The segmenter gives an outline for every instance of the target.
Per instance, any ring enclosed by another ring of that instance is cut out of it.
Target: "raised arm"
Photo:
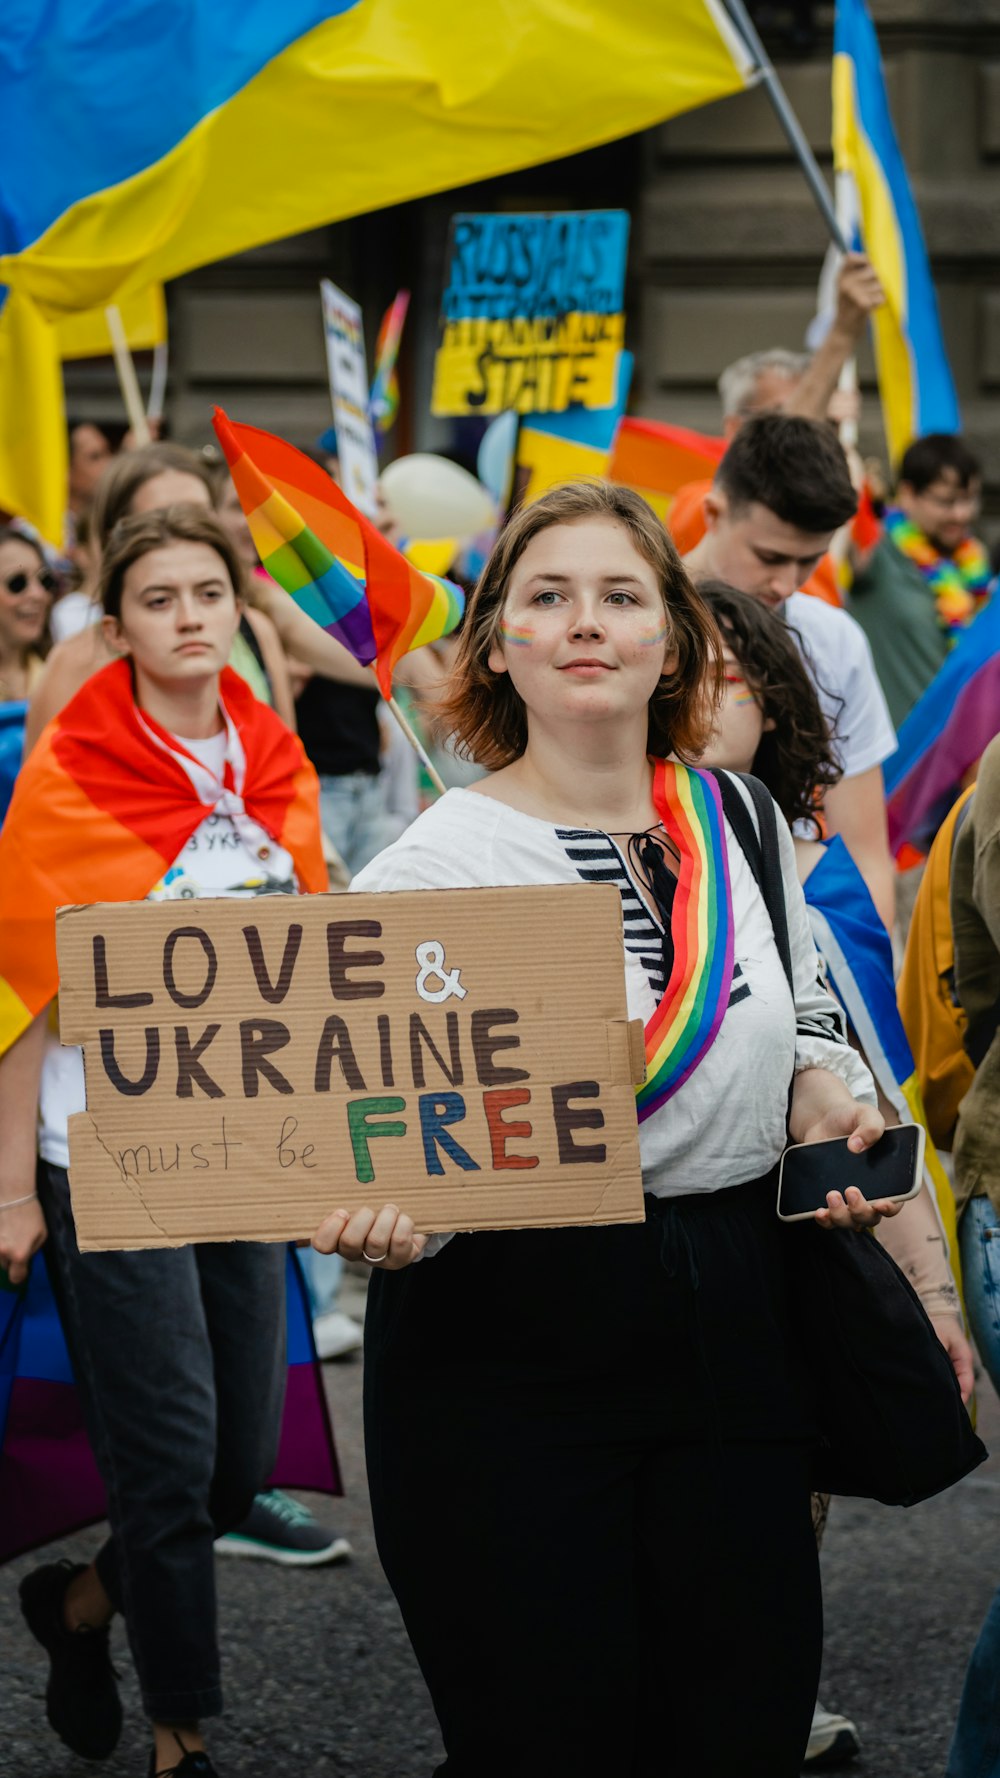
[[[836,311],[831,327],[788,400],[784,411],[806,418],[825,420],[845,363],[855,354],[870,316],[885,302],[884,293],[873,267],[865,255],[852,253],[845,256],[838,276]]]
[[[298,609],[294,601],[270,580],[258,577],[254,584],[254,602],[270,619],[276,628],[286,655],[309,670],[336,681],[364,686],[370,690],[373,682],[370,670],[360,665],[344,647]]]

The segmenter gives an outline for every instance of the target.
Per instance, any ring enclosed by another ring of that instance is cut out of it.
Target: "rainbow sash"
[[[668,761],[656,761],[652,797],[664,829],[681,856],[670,924],[674,951],[672,970],[661,1002],[645,1028],[646,1080],[637,1090],[638,1117],[641,1123],[657,1110],[685,1083],[715,1041],[730,997],[734,959],[734,925],[726,839],[720,791],[711,775]]]

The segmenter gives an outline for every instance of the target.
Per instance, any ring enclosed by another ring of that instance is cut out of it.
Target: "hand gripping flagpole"
[[[743,0],[723,0],[724,6],[755,64],[759,79],[802,170],[832,239],[842,253],[850,251],[840,225],[831,193]]]

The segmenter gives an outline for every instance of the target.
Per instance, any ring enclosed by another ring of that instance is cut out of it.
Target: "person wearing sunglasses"
[[[47,565],[39,545],[11,527],[0,528],[0,822],[6,811],[23,754],[27,703],[41,674],[48,641],[49,613],[59,582]]]

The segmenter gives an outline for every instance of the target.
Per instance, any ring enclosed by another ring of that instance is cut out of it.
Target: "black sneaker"
[[[179,1763],[169,1768],[156,1767],[155,1750],[151,1754],[149,1768],[149,1778],[219,1778],[216,1769],[207,1754],[203,1751],[183,1753]]]
[[[279,1490],[271,1489],[257,1495],[247,1517],[231,1532],[215,1540],[215,1550],[222,1555],[264,1559],[286,1566],[312,1566],[346,1560],[352,1552],[349,1542],[335,1531],[320,1524],[306,1508]]]
[[[50,1671],[46,1691],[46,1714],[50,1726],[69,1749],[87,1760],[107,1759],[118,1744],[122,1723],[122,1710],[109,1653],[109,1628],[68,1630],[63,1619],[63,1602],[68,1586],[86,1566],[65,1560],[36,1569],[19,1584],[21,1610],[32,1634],[50,1656]]]

